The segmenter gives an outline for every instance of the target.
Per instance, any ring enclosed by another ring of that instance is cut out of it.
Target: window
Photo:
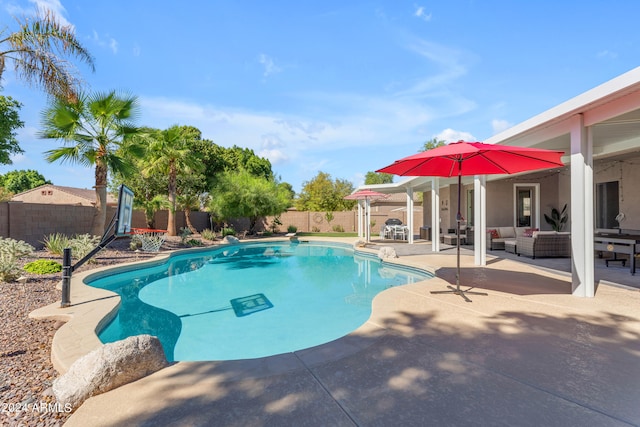
[[[517,227],[531,227],[532,225],[531,203],[532,195],[532,190],[519,188],[517,191]]]
[[[514,191],[513,195],[514,199],[514,209],[513,213],[514,217],[514,225],[518,227],[531,227],[540,228],[540,183],[519,183],[514,185]]]
[[[467,210],[466,214],[467,214],[466,218],[468,226],[473,226],[474,224],[474,190],[468,190],[467,193]]]
[[[619,227],[619,223],[615,219],[619,212],[619,185],[618,181],[600,183],[596,184],[596,228],[610,229]]]

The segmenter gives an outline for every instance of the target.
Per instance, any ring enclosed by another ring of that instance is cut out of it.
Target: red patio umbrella
[[[471,142],[459,141],[397,160],[392,164],[378,170],[376,172],[408,176],[458,177],[458,210],[456,219],[457,223],[457,236],[460,236],[460,222],[462,218],[460,211],[461,177],[471,175],[508,174],[564,166],[560,158],[565,152],[524,147],[486,144],[481,142]],[[463,297],[467,302],[471,302],[464,293],[483,294],[475,292],[461,291],[459,282],[460,268],[460,239],[457,238],[457,257],[456,288],[449,286],[451,290],[442,292],[452,292]]]
[[[370,200],[376,199],[385,198],[389,197],[389,195],[372,190],[368,189],[364,189],[355,192],[349,195],[344,197],[344,199],[351,200],[365,200],[365,210],[366,230],[366,234],[365,238],[367,242],[370,240]]]

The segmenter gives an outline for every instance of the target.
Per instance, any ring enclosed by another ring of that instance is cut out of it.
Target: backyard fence
[[[70,235],[90,233],[96,208],[88,206],[26,203],[11,201],[0,203],[0,236],[24,241],[38,248],[42,247],[44,238],[55,233]],[[332,212],[328,221],[326,212],[292,211],[283,212],[279,217],[280,225],[274,225],[274,217],[263,218],[256,224],[256,231],[272,231],[272,224],[277,232],[286,232],[289,226],[295,227],[298,232],[328,232],[341,231],[349,233],[357,231],[357,211],[344,211]],[[406,212],[378,212],[371,215],[371,232],[375,234],[389,217],[399,218],[406,224]],[[195,211],[189,215],[196,230],[201,231],[212,227],[208,213]],[[168,210],[156,212],[154,219],[154,227],[161,229],[167,228]],[[249,229],[249,221],[245,218],[227,221],[227,225],[239,232]],[[148,228],[143,212],[135,210],[132,219],[132,228]],[[179,210],[176,214],[176,230],[186,226],[185,213]],[[115,207],[107,207],[107,222],[115,215]],[[414,233],[419,230],[421,218],[416,218],[414,222]]]

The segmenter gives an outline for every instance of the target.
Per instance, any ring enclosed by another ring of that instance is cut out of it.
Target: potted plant
[[[551,216],[544,214],[545,219],[547,223],[551,226],[554,231],[561,232],[568,219],[567,208],[567,204],[565,204],[561,212],[557,208],[552,208],[551,212]]]

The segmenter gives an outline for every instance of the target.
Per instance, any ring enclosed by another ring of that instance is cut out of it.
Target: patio
[[[490,295],[474,296],[471,304],[456,295],[431,295],[430,290],[441,290],[454,281],[456,260],[454,249],[430,255],[428,244],[382,243],[395,248],[404,264],[431,267],[438,276],[428,281],[389,289],[376,297],[370,321],[350,335],[318,347],[263,359],[223,362],[178,363],[141,380],[88,400],[65,425],[239,425],[246,426],[325,425],[346,426],[429,425],[610,426],[640,425],[640,291],[604,284],[614,276],[600,279],[595,298],[578,298],[571,295],[571,281],[565,272],[550,269],[551,263],[571,265],[569,259],[549,259],[548,266],[533,265],[546,260],[508,259],[505,251],[488,255],[487,267],[475,267],[472,252],[463,248],[461,278],[463,289],[472,284]],[[631,278],[628,268],[608,268],[606,272]],[[376,253],[380,245],[373,244],[366,249]]]

